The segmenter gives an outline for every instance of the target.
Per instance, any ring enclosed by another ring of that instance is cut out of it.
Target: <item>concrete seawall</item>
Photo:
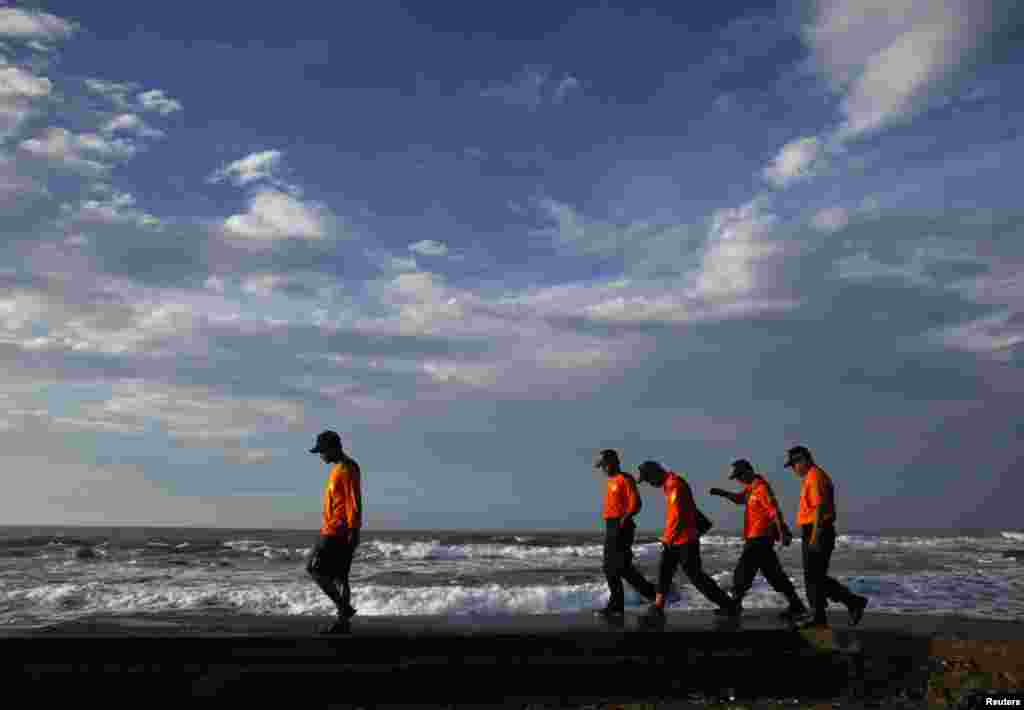
[[[423,705],[589,706],[649,699],[676,707],[689,700],[790,698],[809,701],[906,702],[906,706],[955,706],[969,690],[1021,689],[1024,678],[1024,624],[928,616],[869,614],[857,629],[847,628],[843,614],[835,614],[832,630],[797,632],[776,621],[772,613],[749,613],[739,622],[722,621],[705,612],[674,612],[663,629],[649,630],[630,614],[619,627],[585,615],[490,617],[355,617],[350,635],[324,637],[314,633],[326,620],[306,617],[248,617],[205,613],[152,617],[96,617],[35,629],[0,629],[5,658],[4,687],[8,693],[23,689],[34,702],[92,698],[109,702],[113,697],[175,700],[207,698],[252,703],[281,697],[304,705],[352,707],[407,703]]]

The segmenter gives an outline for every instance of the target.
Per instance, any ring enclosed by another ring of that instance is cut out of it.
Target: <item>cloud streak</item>
[[[842,95],[841,108],[845,119],[836,131],[838,139],[849,140],[909,118],[926,105],[930,95],[972,52],[992,29],[993,3],[989,0],[951,0],[945,3],[926,0],[898,0],[894,2],[860,2],[856,0],[823,0],[818,3],[815,21],[805,29],[805,38],[824,74]]]

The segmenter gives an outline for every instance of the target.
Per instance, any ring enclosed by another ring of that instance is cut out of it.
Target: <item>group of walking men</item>
[[[745,506],[743,550],[734,572],[732,594],[727,594],[702,568],[700,553],[701,517],[688,483],[678,474],[653,461],[643,462],[636,473],[639,481],[661,488],[666,498],[666,515],[657,585],[650,583],[633,565],[632,548],[636,527],[634,519],[642,506],[635,478],[622,470],[618,453],[610,449],[603,450],[594,464],[608,475],[603,514],[606,527],[603,566],[610,592],[608,604],[595,612],[609,620],[624,614],[624,582],[628,582],[642,596],[653,602],[643,618],[648,622],[659,623],[664,621],[664,609],[676,569],[680,567],[694,586],[716,606],[716,615],[736,618],[742,614],[742,602],[759,570],[775,591],[787,598],[788,606],[780,616],[808,627],[827,626],[827,601],[841,602],[847,607],[852,625],[859,623],[869,600],[856,594],[827,574],[836,539],[834,486],[828,474],[816,464],[810,451],[802,445],[788,449],[785,464],[803,480],[796,523],[801,529],[804,578],[810,611],[798,596],[775,551],[776,540],[788,547],[793,538],[770,485],[745,458],[732,462],[730,478],[743,484],[743,490],[736,493],[713,487],[709,493]]]
[[[624,614],[624,580],[652,603],[644,617],[647,622],[662,622],[675,571],[680,566],[693,585],[717,607],[715,614],[737,618],[742,612],[742,602],[759,570],[773,588],[790,602],[782,617],[810,625],[827,625],[826,606],[829,600],[846,604],[852,625],[859,623],[868,599],[855,594],[827,574],[836,539],[834,489],[829,475],[815,463],[809,449],[798,445],[788,450],[786,463],[803,481],[796,524],[801,527],[805,586],[813,615],[809,613],[783,569],[774,548],[776,540],[787,546],[793,540],[769,483],[744,458],[733,462],[730,479],[740,481],[744,487],[739,493],[713,488],[709,492],[745,506],[744,547],[734,573],[731,597],[702,569],[700,554],[701,514],[697,508],[691,488],[680,475],[648,460],[638,467],[638,480],[663,490],[668,504],[657,585],[650,583],[633,565],[632,548],[636,529],[635,518],[642,506],[635,477],[623,471],[617,451],[605,449],[594,464],[608,475],[603,514],[606,528],[603,567],[610,591],[609,603],[596,613],[611,620]],[[359,465],[343,449],[338,433],[324,430],[310,450],[331,466],[324,493],[322,528],[307,563],[307,572],[337,607],[337,620],[324,631],[343,634],[356,610],[351,604],[350,571],[362,524],[361,474]]]

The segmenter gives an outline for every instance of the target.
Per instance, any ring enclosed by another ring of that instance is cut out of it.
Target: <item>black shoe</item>
[[[357,609],[349,604],[342,608],[338,610],[338,615],[340,619],[349,619],[353,617],[357,613]]]
[[[779,618],[784,621],[797,621],[802,619],[808,615],[809,611],[804,607],[792,607],[792,606],[779,613]]]
[[[347,634],[351,632],[351,627],[347,620],[339,619],[331,624],[321,629],[319,633],[323,635],[334,635]]]
[[[742,612],[742,606],[738,604],[729,604],[731,605],[716,608],[713,612],[716,616],[731,618],[737,618],[741,616]]]
[[[859,595],[854,602],[848,608],[851,626],[856,626],[861,621],[865,609],[868,604],[868,598]]]
[[[625,610],[611,607],[606,607],[600,609],[594,610],[594,615],[607,619],[623,618]]]
[[[666,620],[664,610],[652,604],[647,610],[646,612],[639,617],[640,623],[646,626],[663,626]]]

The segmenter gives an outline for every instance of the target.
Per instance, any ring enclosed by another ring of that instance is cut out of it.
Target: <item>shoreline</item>
[[[867,613],[859,627],[849,628],[844,613],[831,614],[832,629],[800,632],[775,619],[775,613],[749,613],[737,622],[719,619],[708,612],[670,611],[664,629],[645,629],[632,609],[619,627],[586,614],[502,616],[354,617],[348,636],[317,636],[325,617],[254,616],[196,612],[152,615],[96,616],[32,629],[0,628],[0,642],[17,662],[6,666],[33,696],[100,691],[106,685],[157,688],[168,697],[260,700],[297,687],[323,701],[369,707],[385,702],[409,702],[434,707],[499,704],[504,707],[604,707],[600,703],[646,702],[657,707],[679,707],[699,696],[702,704],[735,697],[735,704],[775,698],[812,702],[840,702],[839,707],[862,707],[853,703],[883,699],[890,705],[952,707],[972,689],[1021,691],[1024,677],[1024,623],[943,616]],[[342,686],[347,697],[331,694]]]

